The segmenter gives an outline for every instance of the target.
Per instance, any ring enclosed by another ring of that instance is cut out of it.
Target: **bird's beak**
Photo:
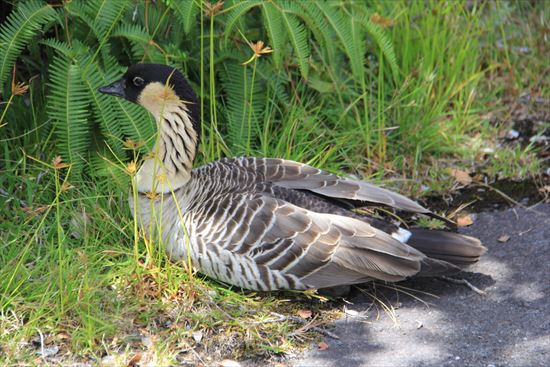
[[[98,89],[99,92],[119,97],[125,98],[124,86],[123,85],[123,79],[116,81],[109,85],[102,87]]]

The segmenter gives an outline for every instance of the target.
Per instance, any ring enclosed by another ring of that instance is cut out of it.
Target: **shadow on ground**
[[[414,294],[431,305],[426,305],[412,297],[388,288],[376,290],[376,296],[397,307],[394,320],[386,313],[373,306],[373,298],[359,292],[350,297],[348,307],[353,315],[338,321],[332,331],[340,336],[340,340],[325,339],[330,348],[322,351],[315,348],[288,362],[294,366],[520,366],[550,366],[550,204],[541,204],[530,210],[517,208],[499,212],[478,214],[474,224],[460,232],[480,238],[489,250],[479,263],[460,276],[488,293],[483,297],[466,287],[438,279],[423,279],[404,282],[398,285],[416,290]],[[503,236],[510,236],[507,242],[497,241]],[[419,292],[428,292],[438,297],[433,297]]]

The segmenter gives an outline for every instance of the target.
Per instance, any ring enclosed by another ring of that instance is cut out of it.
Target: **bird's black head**
[[[170,66],[161,64],[137,64],[130,67],[121,79],[107,86],[99,88],[99,92],[115,96],[124,98],[129,101],[142,105],[152,112],[153,104],[167,99],[171,96],[166,94],[166,87],[169,87],[168,91],[173,91],[175,98],[183,102],[186,106],[192,119],[196,125],[199,121],[200,113],[198,100],[190,85],[181,73],[176,69]]]

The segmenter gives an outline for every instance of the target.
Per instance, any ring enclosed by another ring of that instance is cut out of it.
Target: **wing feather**
[[[375,278],[390,281],[399,280],[418,273],[422,261],[425,257],[422,253],[362,221],[337,215],[312,212],[279,199],[263,194],[256,194],[243,201],[233,198],[229,201],[240,206],[237,210],[228,207],[228,222],[239,222],[238,228],[227,237],[222,238],[214,233],[209,233],[207,237],[219,239],[215,246],[247,259],[246,263],[253,263],[274,273],[300,278],[305,286],[317,288],[330,286],[334,284],[352,284]],[[257,272],[267,288],[271,286],[273,273],[265,276],[264,272]]]
[[[407,197],[383,188],[361,181],[344,178],[299,162],[274,158],[238,158],[241,166],[250,169],[255,169],[260,173],[264,174],[264,180],[273,184],[290,189],[308,190],[321,195],[334,198],[370,202],[382,204],[398,209],[417,213],[432,214],[430,211]]]

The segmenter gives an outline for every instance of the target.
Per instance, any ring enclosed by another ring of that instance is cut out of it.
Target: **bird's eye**
[[[140,77],[134,77],[132,81],[135,86],[137,87],[141,87],[144,83],[144,79]]]

